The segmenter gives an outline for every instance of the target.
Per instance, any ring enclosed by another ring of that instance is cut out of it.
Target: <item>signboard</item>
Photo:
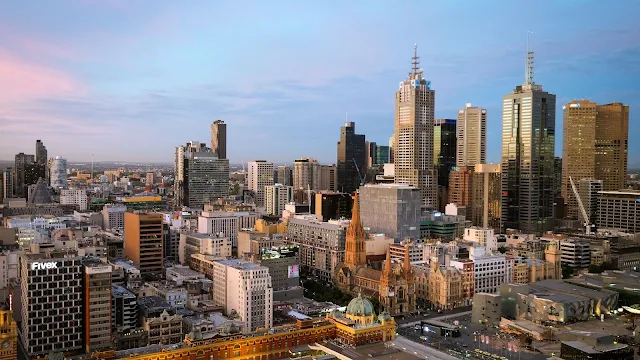
[[[295,264],[296,265],[292,265],[288,266],[288,279],[297,278],[300,276],[299,273],[299,265]]]
[[[35,262],[31,263],[31,270],[42,270],[57,269],[57,262]]]

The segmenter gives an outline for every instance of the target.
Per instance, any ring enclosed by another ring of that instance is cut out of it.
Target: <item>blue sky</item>
[[[174,146],[193,140],[209,142],[209,123],[222,118],[228,125],[228,155],[233,163],[259,158],[284,163],[305,155],[329,164],[336,161],[336,143],[346,115],[370,141],[387,143],[393,131],[393,102],[398,83],[408,75],[413,46],[417,42],[422,67],[436,92],[436,118],[451,118],[467,103],[488,108],[488,161],[500,161],[501,97],[523,82],[527,31],[533,32],[536,55],[535,80],[558,98],[556,155],[561,155],[562,104],[578,97],[602,103],[621,101],[631,107],[630,138],[640,133],[637,111],[640,100],[640,26],[637,20],[640,1],[539,0],[527,7],[517,1],[424,1],[359,0],[355,1],[215,1],[105,0],[31,1],[9,0],[0,2],[0,159],[10,160],[16,152],[33,152],[35,139],[43,139],[51,156],[59,155],[74,161],[88,160],[93,152],[97,160],[150,161],[172,161]],[[629,165],[640,166],[640,143],[630,141]]]

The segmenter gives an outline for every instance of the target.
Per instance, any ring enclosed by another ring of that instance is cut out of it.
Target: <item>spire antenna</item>
[[[525,84],[534,85],[534,59],[533,42],[532,38],[533,36],[533,32],[527,32],[527,44],[526,63],[525,80]]]
[[[414,44],[414,54],[412,58],[412,74],[415,75],[421,73],[419,65],[420,63],[420,59],[417,52],[417,44]]]

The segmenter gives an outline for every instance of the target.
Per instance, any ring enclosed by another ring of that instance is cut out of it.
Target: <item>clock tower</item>
[[[16,321],[13,318],[12,311],[6,310],[0,310],[0,360],[12,360],[17,359],[17,348],[18,334]]]

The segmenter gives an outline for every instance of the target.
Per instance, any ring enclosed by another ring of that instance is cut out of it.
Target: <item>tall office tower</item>
[[[446,187],[448,186],[449,178],[449,173],[456,164],[457,145],[456,120],[452,119],[436,119],[434,122],[434,163],[438,171],[438,185]]]
[[[15,155],[14,178],[14,195],[17,197],[26,197],[26,188],[25,183],[26,169],[28,165],[34,163],[35,159],[34,155],[20,153]]]
[[[597,217],[598,206],[599,196],[600,198],[599,192],[603,190],[603,180],[585,179],[581,179],[577,185],[579,195],[589,219],[590,224],[595,224]],[[582,214],[580,214],[579,219],[583,222],[586,220]]]
[[[188,196],[187,179],[188,181],[188,159],[192,153],[199,152],[206,152],[207,150],[206,144],[195,141],[192,141],[183,146],[177,146],[175,149],[174,157],[175,175],[174,188],[177,205],[186,205]]]
[[[84,314],[83,297],[83,281],[82,258],[65,250],[55,250],[52,246],[45,249],[43,245],[35,244],[21,256],[20,267],[20,290],[18,298],[21,304],[12,306],[20,308],[21,316],[21,337],[22,347],[26,352],[27,358],[43,357],[51,352],[56,351],[68,353],[78,353],[83,351]]]
[[[417,54],[417,46],[415,46],[412,61],[412,70],[405,81],[400,82],[400,87],[395,96],[395,132],[394,149],[395,183],[415,185],[421,189],[422,205],[429,208],[437,208],[437,172],[434,168],[433,155],[434,148],[433,143],[435,99],[435,91],[431,89],[431,82],[426,80],[423,76],[423,71],[419,66],[419,58]]]
[[[390,137],[389,142],[389,163],[394,163],[395,155],[395,134],[394,134]]]
[[[335,165],[320,165],[318,168],[320,172],[319,186],[318,186],[313,190],[320,191],[337,191],[337,169]]]
[[[364,135],[355,134],[355,122],[346,122],[341,129],[340,140],[337,146],[337,182],[338,191],[349,193],[355,192],[361,184],[361,180],[366,174],[367,169],[366,154],[366,144]]]
[[[124,219],[124,255],[140,270],[140,274],[144,276],[149,275],[157,276],[162,275],[164,266],[163,251],[163,218],[162,214],[152,213],[138,213],[126,212]]]
[[[290,166],[282,165],[283,166],[278,166],[277,171],[277,176],[276,183],[279,183],[288,186],[293,186],[293,174],[292,170]]]
[[[3,198],[12,198],[14,195],[14,173],[12,168],[6,168],[2,170],[2,182],[0,185],[3,189]]]
[[[56,156],[52,161],[50,167],[50,186],[55,189],[62,189],[67,188],[68,184],[67,179],[67,161],[59,156]]]
[[[36,143],[35,158],[35,162],[42,165],[47,165],[48,156],[46,148],[41,140],[37,140]]]
[[[302,158],[294,160],[293,177],[293,182],[294,190],[305,190],[309,189],[314,190],[320,185],[320,180],[321,176],[319,167],[320,167],[319,163],[313,158]]]
[[[542,233],[553,228],[553,204],[555,121],[556,96],[544,91],[541,86],[533,82],[533,52],[528,50],[527,55],[525,83],[516,87],[514,91],[503,98],[502,122],[503,131],[502,138],[502,202],[501,207],[503,228],[519,229],[526,233]]]
[[[293,187],[280,184],[273,185],[269,185],[265,186],[265,208],[268,214],[282,216],[282,213],[285,209],[285,205],[293,201],[293,196],[294,194]]]
[[[265,160],[256,160],[248,163],[248,172],[247,177],[248,189],[254,192],[256,205],[262,208],[265,204],[265,187],[268,186],[274,185],[273,170],[274,166],[272,162],[268,162]]]
[[[484,228],[489,228],[500,231],[501,207],[501,168],[500,164],[476,164],[471,183],[472,188],[471,193],[471,221],[474,226],[480,226]]]
[[[180,205],[192,207],[203,207],[203,204],[228,196],[229,192],[228,184],[229,178],[229,159],[221,159],[214,153],[203,143],[192,141],[183,146],[176,147],[175,154],[175,182],[176,202]]]
[[[486,163],[486,131],[487,113],[486,109],[471,106],[471,104],[467,103],[465,109],[459,110],[458,114],[457,131],[457,165],[461,167],[464,166],[473,166]]]
[[[14,319],[12,310],[0,310],[0,346],[2,346],[2,350],[0,352],[0,360],[13,360],[18,358],[17,348],[18,336],[18,330],[17,323]]]
[[[365,160],[367,168],[371,167],[376,164],[377,154],[377,143],[373,142],[366,141],[365,144],[366,156],[365,154],[366,162]]]
[[[577,186],[579,181],[583,179],[594,179],[603,181],[602,187],[604,191],[612,191],[621,189],[625,187],[627,167],[628,137],[628,106],[618,103],[602,105],[586,100],[576,100],[564,105],[562,175],[562,196],[566,204],[565,214],[566,218],[577,219],[581,217],[577,202],[573,193],[569,178],[571,177]]]
[[[86,260],[84,264],[84,294],[85,304],[84,315],[85,329],[84,336],[85,352],[89,354],[95,351],[104,351],[110,349],[113,345],[111,337],[112,303],[111,298],[112,284],[111,280],[112,266],[96,261]]]
[[[223,120],[217,120],[212,123],[210,128],[211,134],[211,151],[216,154],[219,159],[227,159],[227,127]]]
[[[376,148],[376,155],[375,164],[378,165],[383,165],[389,163],[390,163],[390,147],[385,145],[377,145]]]
[[[470,220],[472,211],[471,206],[472,183],[475,166],[464,166],[455,168],[450,174],[448,193],[448,202],[456,204],[459,207],[463,206],[466,207],[466,215],[468,220]]]

